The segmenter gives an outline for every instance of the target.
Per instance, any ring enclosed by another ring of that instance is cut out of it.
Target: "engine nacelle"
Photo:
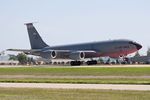
[[[77,60],[83,60],[85,57],[85,53],[83,52],[74,52],[70,54],[69,57],[70,59]]]
[[[57,55],[58,54],[54,51],[47,51],[43,52],[39,54],[36,54],[44,58],[49,59],[55,59]]]
[[[60,51],[56,50],[57,51],[51,51],[50,55],[52,59],[68,59],[69,57],[68,58],[69,52],[64,51]]]
[[[55,59],[57,56],[57,52],[55,51],[51,51],[50,53],[50,57],[53,59]]]

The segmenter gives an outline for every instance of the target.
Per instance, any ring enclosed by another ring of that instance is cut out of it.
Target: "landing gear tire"
[[[91,60],[93,61],[87,61],[87,65],[96,65],[97,63],[97,61],[95,60]]]
[[[80,66],[81,64],[81,62],[79,61],[71,61],[70,64],[72,66]]]

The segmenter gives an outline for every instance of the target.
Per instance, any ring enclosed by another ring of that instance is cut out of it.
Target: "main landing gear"
[[[81,61],[71,61],[70,64],[72,66],[80,66],[81,65]]]
[[[93,61],[87,61],[87,63],[86,61],[87,65],[96,65],[97,63],[97,61],[95,60],[91,60]]]
[[[81,61],[71,61],[70,64],[72,66],[79,66],[84,63]],[[90,60],[92,61],[87,61],[86,64],[89,65],[96,65],[97,63],[97,61],[95,60]]]

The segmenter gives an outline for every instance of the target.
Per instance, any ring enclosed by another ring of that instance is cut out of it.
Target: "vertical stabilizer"
[[[31,49],[41,49],[48,46],[42,39],[41,37],[33,25],[33,23],[26,23],[25,26],[26,24],[28,33],[31,46]]]

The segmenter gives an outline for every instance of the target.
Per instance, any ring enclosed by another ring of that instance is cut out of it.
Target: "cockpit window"
[[[131,44],[136,45],[138,43],[131,41],[128,43]]]

